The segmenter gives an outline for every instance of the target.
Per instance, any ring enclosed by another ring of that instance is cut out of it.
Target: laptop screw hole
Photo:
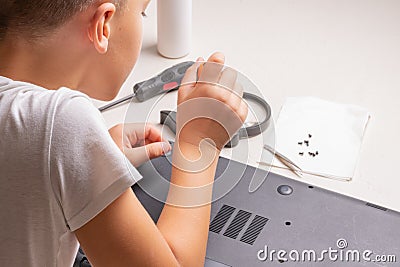
[[[291,222],[290,221],[286,221],[285,224],[286,226],[290,226],[291,224]]]
[[[315,188],[311,185],[309,185],[308,188],[312,189]]]
[[[288,195],[292,194],[293,190],[293,188],[291,186],[287,185],[280,185],[277,189],[277,191],[279,194],[287,196]]]

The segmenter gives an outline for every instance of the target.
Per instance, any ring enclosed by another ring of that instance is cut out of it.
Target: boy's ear
[[[110,21],[115,13],[116,9],[115,5],[111,3],[107,2],[100,5],[97,8],[94,15],[91,20],[88,30],[88,36],[90,40],[94,45],[97,51],[102,54],[106,53],[108,49],[108,43],[111,33]]]

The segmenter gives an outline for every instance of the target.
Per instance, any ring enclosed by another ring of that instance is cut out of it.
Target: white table
[[[142,53],[136,66],[120,93],[119,97],[132,93],[132,87],[135,83],[146,79],[174,64],[186,60],[194,60],[199,56],[206,57],[216,50],[225,52],[228,64],[249,76],[260,89],[273,109],[275,121],[287,96],[315,96],[342,103],[349,103],[366,107],[372,114],[365,134],[355,175],[352,182],[340,182],[317,178],[303,179],[308,183],[400,211],[400,179],[398,174],[400,142],[400,48],[400,1],[396,0],[301,0],[193,0],[193,42],[191,55],[178,60],[165,59],[158,54],[156,48],[156,1],[152,1],[148,10],[148,18],[144,20],[144,37]],[[123,105],[103,113],[108,126],[123,122],[128,105]],[[135,115],[138,120],[144,121],[148,113],[149,104],[139,104]],[[157,110],[167,107],[172,109],[175,104],[175,97],[172,93]],[[273,170],[298,180],[291,172]],[[158,117],[152,116],[149,120],[158,123]],[[251,147],[258,152],[261,147]],[[96,101],[96,105],[105,104]]]

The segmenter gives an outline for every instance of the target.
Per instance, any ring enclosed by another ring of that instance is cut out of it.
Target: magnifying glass
[[[264,114],[263,118],[260,120],[256,116],[253,121],[249,120],[245,122],[241,128],[238,131],[224,147],[231,148],[237,146],[240,140],[253,137],[261,134],[267,129],[270,124],[271,120],[271,108],[269,104],[262,98],[252,93],[244,92],[243,94],[243,98],[247,103],[254,110],[261,108]],[[176,111],[161,110],[160,113],[160,124],[167,126],[176,135]]]

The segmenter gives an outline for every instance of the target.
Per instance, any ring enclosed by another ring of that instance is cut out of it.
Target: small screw
[[[304,152],[299,152],[299,155],[302,156],[304,155]]]
[[[309,146],[309,141],[305,140],[304,143],[307,145],[305,146]]]
[[[317,150],[315,154],[318,155],[318,151]]]
[[[304,143],[302,142],[298,142],[299,145],[302,145]]]
[[[308,152],[308,153],[311,157],[313,153],[312,152]]]
[[[308,137],[311,138],[313,136],[310,134],[308,134]]]

